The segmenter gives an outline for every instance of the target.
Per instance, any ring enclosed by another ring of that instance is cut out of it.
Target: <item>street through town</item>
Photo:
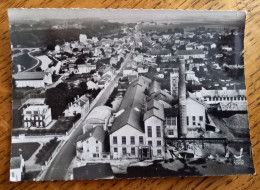
[[[56,156],[47,169],[45,176],[43,180],[64,180],[68,168],[71,162],[76,155],[76,141],[78,137],[82,134],[82,128],[84,124],[84,122],[86,118],[85,117],[82,121],[72,134],[60,151]],[[105,104],[111,93],[116,86],[117,86],[119,78],[121,77],[123,70],[131,59],[132,57],[132,53],[129,53],[126,58],[124,62],[122,64],[120,69],[118,73],[112,82],[108,85],[103,93],[96,102],[92,109],[98,106],[103,105]]]

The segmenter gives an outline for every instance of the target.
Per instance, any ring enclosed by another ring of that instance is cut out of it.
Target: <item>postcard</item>
[[[89,179],[103,179],[194,176],[213,176],[255,174],[249,127],[244,68],[244,36],[246,12],[240,11],[211,11],[163,10],[99,9],[9,9],[12,61],[12,86],[13,90],[12,109],[13,116],[12,129],[12,144],[10,174],[10,181],[80,180]]]

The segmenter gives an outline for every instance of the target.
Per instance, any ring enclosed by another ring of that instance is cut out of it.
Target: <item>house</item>
[[[68,108],[64,111],[64,116],[67,117],[72,117],[76,115],[77,114],[81,114],[81,118],[84,118],[86,115],[89,109],[89,99],[85,96],[87,95],[82,95],[80,98],[79,96],[75,97],[75,98],[74,102],[72,102],[68,104]]]
[[[25,128],[36,127],[42,128],[47,126],[52,121],[51,110],[48,105],[30,105],[25,108],[23,108],[23,114],[22,112],[23,120],[23,125]]]
[[[112,113],[112,108],[111,108],[107,106],[98,106],[93,109],[92,110],[88,115],[84,122],[83,131],[83,133],[85,133],[90,129],[96,127],[97,125],[102,126],[106,132],[107,130],[109,119]]]
[[[155,57],[159,56],[163,57],[167,57],[171,56],[171,51],[169,49],[165,49],[153,48],[150,53],[151,55],[151,57]]]
[[[19,150],[20,152],[20,156],[15,157],[11,157],[10,166],[10,181],[14,182],[21,181],[22,181],[22,179],[24,175],[25,169],[25,165],[24,160],[22,156],[21,150]]]
[[[77,180],[95,179],[113,179],[114,177],[114,176],[110,163],[88,163],[84,166],[78,167],[77,168],[73,168],[73,175],[72,179]]]
[[[123,70],[123,76],[126,77],[129,75],[137,75],[138,77],[138,71],[137,73],[134,69],[133,71],[133,68],[129,66],[127,67]]]
[[[140,63],[137,67],[137,71],[139,74],[142,73],[147,73],[149,68],[143,65],[140,65]]]
[[[176,108],[172,108],[173,107],[169,108],[164,108],[165,122],[165,133],[168,138],[178,138],[178,130],[177,126],[178,120],[177,121],[178,115],[178,110]]]
[[[104,154],[102,153],[106,151],[105,146],[108,144],[104,142],[107,135],[102,125],[98,125],[93,128],[90,129],[78,137],[76,145],[76,156],[78,160],[83,161],[94,159],[105,158],[107,157],[107,154],[102,155]]]
[[[175,54],[177,56],[178,56],[183,59],[189,59],[190,57],[195,58],[205,58],[205,54],[203,50],[199,49],[194,49],[192,50],[177,50]]]
[[[79,37],[79,42],[81,43],[85,43],[87,40],[87,36],[84,34],[80,34]]]
[[[86,63],[84,64],[78,64],[77,67],[77,74],[88,73],[93,70],[96,70],[96,64],[92,63]]]
[[[186,105],[187,127],[189,132],[187,137],[197,137],[200,135],[199,130],[205,130],[206,122],[206,107],[207,107],[203,100],[197,98],[190,93],[188,93],[188,97],[186,101],[187,101]]]
[[[227,52],[228,52],[232,51],[232,47],[226,46],[222,46],[221,49]]]
[[[14,75],[13,76],[17,88],[29,87],[38,88],[44,87],[49,84],[52,84],[52,77],[50,73],[44,72],[20,72]]]
[[[121,103],[117,113],[115,114],[114,121],[111,128],[109,137],[110,141],[110,149],[111,157],[114,159],[140,158],[141,155],[139,155],[140,151],[143,151],[142,156],[148,159],[152,158],[151,157],[150,150],[151,148],[145,144],[145,133],[143,125],[142,116],[142,111],[145,99],[144,91],[149,87],[151,80],[145,77],[141,76],[130,84]]]
[[[150,158],[163,158],[165,155],[165,151],[164,146],[165,148],[164,135],[164,125],[163,125],[165,120],[164,113],[163,105],[159,103],[159,102],[155,100],[152,100],[146,104],[146,110],[143,117],[145,132],[145,144],[149,146],[149,149],[151,152]]]
[[[99,88],[97,84],[92,81],[88,81],[87,84],[87,88],[90,90],[97,90]]]

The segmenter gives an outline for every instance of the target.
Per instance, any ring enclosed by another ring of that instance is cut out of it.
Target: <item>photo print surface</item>
[[[10,9],[8,12],[10,25],[12,60],[12,84],[13,90],[12,111],[13,115],[12,130],[12,149],[11,154],[10,181],[76,180],[151,177],[202,176],[255,174],[250,138],[244,69],[244,34],[246,13],[241,11],[199,11],[177,10],[83,9]]]

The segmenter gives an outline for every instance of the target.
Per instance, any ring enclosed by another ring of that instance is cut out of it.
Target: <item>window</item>
[[[158,149],[157,151],[157,155],[161,155],[162,153],[161,149]]]
[[[196,125],[196,122],[193,121],[193,125]]]
[[[96,140],[96,145],[98,142],[98,140]]]
[[[93,155],[94,159],[95,157],[99,157],[99,154],[98,153],[94,153]]]
[[[161,146],[161,141],[158,140],[157,142],[157,146]]]
[[[203,116],[199,116],[199,120],[202,121],[203,121]]]
[[[227,97],[227,101],[229,101],[229,97]]]
[[[211,101],[211,97],[209,97],[209,101]]]
[[[167,117],[166,120],[166,125],[176,125],[176,118],[174,117]]]
[[[226,99],[226,97],[223,97],[224,102]]]
[[[123,146],[122,151],[123,155],[126,155],[127,153],[125,146],[124,148]]]
[[[193,121],[195,121],[196,117],[195,119],[195,116],[192,116]]]
[[[34,114],[38,114],[38,111],[33,111]]]
[[[89,152],[89,149],[87,149],[87,152]]]
[[[114,152],[118,152],[118,149],[116,148],[114,148]]]
[[[174,130],[169,130],[168,133],[168,135],[174,135]]]
[[[139,136],[139,144],[142,145],[143,143],[143,137],[141,136]]]
[[[148,145],[151,146],[152,146],[152,141],[148,141]]]
[[[222,97],[220,97],[220,101],[222,101]]]
[[[86,142],[87,143],[89,143],[88,139]]]
[[[113,144],[117,144],[117,137],[114,136],[113,139]]]
[[[122,136],[122,144],[126,144],[126,137],[124,136]]]
[[[236,97],[234,97],[234,100],[236,100]]]
[[[12,177],[15,177],[15,172],[12,172]]]
[[[156,133],[157,137],[161,137],[161,131],[160,128],[161,130],[160,126],[156,126]]]
[[[135,137],[133,136],[131,136],[130,139],[131,144],[134,145],[135,143]]]
[[[231,102],[233,99],[233,97],[230,97]]]
[[[187,125],[189,125],[189,116],[187,116]]]
[[[131,155],[135,155],[135,148],[133,146],[131,149]]]
[[[26,114],[31,114],[31,111],[26,111]]]
[[[148,126],[148,137],[152,137],[152,127],[150,126]]]
[[[99,152],[99,147],[96,147],[96,152]]]

